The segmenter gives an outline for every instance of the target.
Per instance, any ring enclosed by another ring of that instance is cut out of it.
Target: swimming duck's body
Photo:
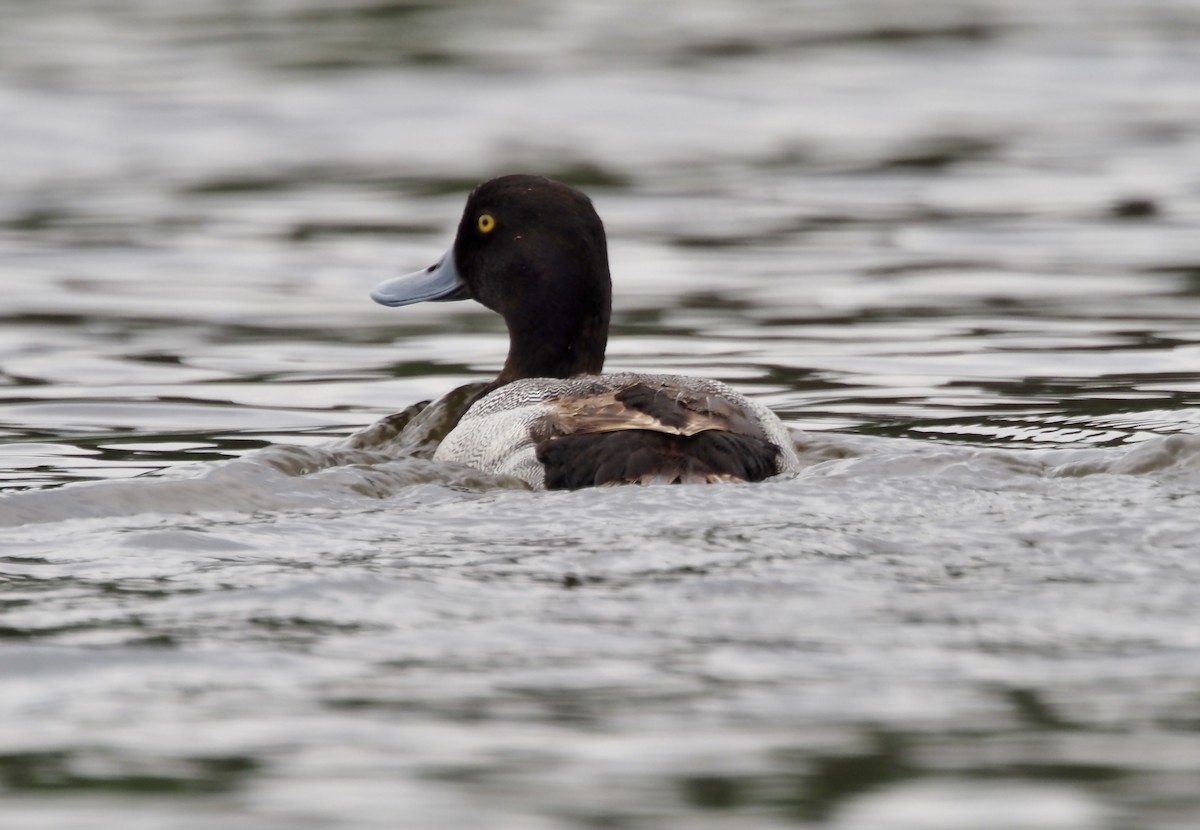
[[[603,226],[586,196],[564,185],[537,176],[511,175],[485,182],[470,195],[452,250],[434,267],[380,284],[371,295],[378,302],[391,306],[471,298],[503,315],[508,327],[511,345],[504,369],[437,449],[435,459],[463,463],[486,472],[517,476],[536,488],[567,489],[606,484],[672,482],[758,481],[800,466],[786,428],[771,411],[718,381],[669,375],[602,374],[611,304],[611,288]]]
[[[537,488],[566,489],[613,483],[674,483],[760,480],[793,467],[795,458],[785,427],[763,405],[745,398],[722,382],[678,376],[622,373],[580,376],[568,379],[532,378],[509,383],[476,402],[438,448],[435,459],[461,462],[489,473],[514,475]]]

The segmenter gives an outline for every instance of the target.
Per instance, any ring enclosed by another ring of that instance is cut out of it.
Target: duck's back
[[[584,375],[567,379],[529,378],[505,385],[475,403],[436,451],[435,459],[462,463],[490,473],[513,475],[538,488],[567,489],[608,484],[667,482],[756,481],[800,467],[788,431],[770,410],[718,381],[680,376],[628,374]]]

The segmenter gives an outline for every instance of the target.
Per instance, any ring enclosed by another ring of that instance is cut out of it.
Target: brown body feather
[[[545,421],[535,435],[537,458],[545,467],[547,489],[570,489],[607,484],[692,483],[727,481],[759,481],[775,473],[779,450],[767,437],[756,420],[722,397],[671,386],[635,382],[615,390],[554,401],[556,414]]]

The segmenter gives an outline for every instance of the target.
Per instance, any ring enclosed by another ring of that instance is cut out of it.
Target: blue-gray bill
[[[375,287],[371,293],[372,300],[386,306],[397,307],[429,301],[450,301],[468,299],[469,295],[466,285],[458,274],[452,250],[434,265],[420,271],[386,280]]]

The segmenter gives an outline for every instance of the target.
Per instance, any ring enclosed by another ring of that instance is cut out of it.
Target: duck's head
[[[503,316],[510,335],[509,355],[496,385],[527,377],[565,377],[602,371],[611,306],[611,285],[603,225],[587,196],[559,182],[532,175],[507,175],[484,182],[470,194],[451,250],[439,262],[423,270],[383,282],[372,291],[372,298],[383,305],[400,306],[422,302],[473,299]]]

